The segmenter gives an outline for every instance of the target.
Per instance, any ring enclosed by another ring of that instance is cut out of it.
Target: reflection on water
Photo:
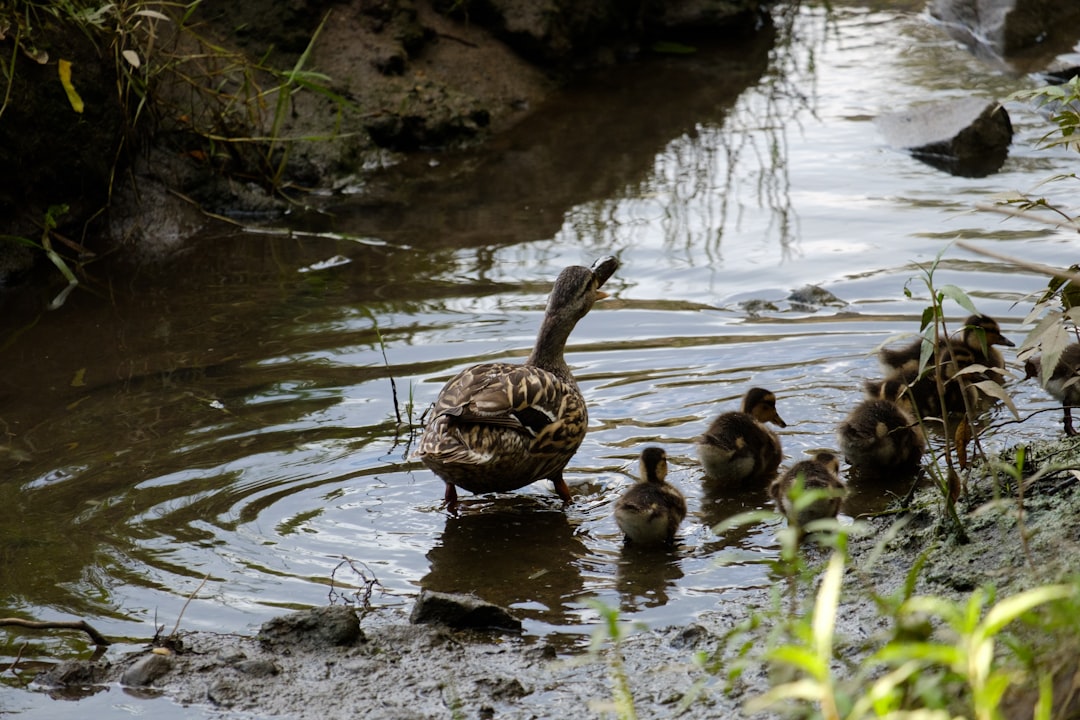
[[[1001,174],[977,180],[947,176],[884,146],[870,119],[900,103],[951,95],[959,85],[999,98],[1028,82],[986,68],[912,12],[838,4],[829,26],[821,10],[804,10],[793,19],[805,44],[782,54],[783,24],[747,44],[610,71],[483,150],[406,162],[373,185],[372,194],[305,221],[307,235],[249,232],[200,238],[165,270],[95,274],[59,311],[44,314],[26,298],[5,302],[0,350],[0,503],[0,585],[6,614],[43,619],[85,618],[107,635],[144,641],[158,626],[246,631],[285,609],[326,604],[334,570],[344,557],[363,562],[379,581],[381,604],[405,610],[421,588],[471,592],[521,613],[529,636],[562,635],[578,645],[589,633],[586,599],[594,596],[649,625],[684,624],[744,589],[767,584],[780,518],[714,532],[731,515],[771,507],[763,492],[732,494],[704,485],[692,443],[720,408],[734,407],[749,385],[774,389],[789,426],[780,432],[787,463],[836,442],[834,431],[878,371],[873,351],[900,333],[914,331],[928,298],[918,274],[956,236],[1052,266],[1074,250],[1074,237],[967,211],[996,191],[1029,188],[1056,172],[1072,171],[1070,155],[1032,149],[1047,126],[1024,106],[1009,106],[1017,136]],[[590,433],[566,471],[576,502],[564,511],[543,482],[504,498],[465,498],[459,518],[441,511],[442,483],[409,456],[410,431],[446,380],[464,366],[483,360],[522,360],[532,345],[552,280],[564,266],[609,253],[621,259],[610,292],[574,331],[567,354],[590,406]],[[664,446],[690,510],[674,550],[646,553],[625,547],[610,512],[644,444]],[[950,248],[934,279],[963,287],[1015,343],[1023,337],[1026,297],[1046,279]],[[89,652],[75,633],[2,637],[0,663],[31,662]],[[1059,409],[987,437],[986,447],[1060,433]],[[897,489],[854,479],[844,514],[878,512]],[[1009,384],[1023,414],[1057,405],[1030,383]],[[818,286],[822,300],[792,300],[793,289]]]
[[[580,596],[584,583],[579,566],[580,559],[589,555],[588,548],[577,534],[563,511],[548,509],[534,501],[526,499],[489,504],[447,519],[445,528],[427,556],[431,568],[419,583],[422,588],[444,592],[473,593],[489,602],[514,609],[524,619],[543,618],[545,622],[557,625],[568,624],[575,609],[574,600]]]

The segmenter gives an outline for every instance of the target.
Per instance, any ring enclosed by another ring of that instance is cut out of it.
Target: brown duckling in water
[[[687,513],[686,501],[681,492],[666,481],[668,466],[666,452],[658,447],[646,447],[641,454],[639,480],[616,501],[614,511],[616,523],[625,535],[625,541],[638,546],[673,545],[677,529]]]
[[[1062,403],[1064,416],[1063,421],[1066,434],[1072,436],[1077,434],[1072,423],[1071,410],[1072,406],[1080,406],[1080,343],[1074,343],[1067,346],[1062,352],[1052,372],[1048,377],[1043,376],[1042,356],[1035,356],[1025,360],[1025,378],[1038,378],[1043,388],[1053,397]]]
[[[925,440],[922,432],[912,417],[899,405],[891,400],[878,398],[865,400],[856,406],[844,421],[838,425],[837,432],[840,447],[849,463],[857,468],[861,473],[883,478],[896,475],[910,476],[916,472],[925,448]]]
[[[770,484],[769,493],[776,504],[778,510],[787,517],[790,524],[802,527],[815,520],[836,517],[840,509],[844,492],[844,486],[839,477],[840,461],[835,454],[828,452],[818,452],[811,459],[798,462],[793,465],[782,475]],[[809,504],[797,509],[791,499],[790,492],[801,477],[803,490],[827,490],[827,496],[819,498]]]
[[[993,371],[1005,368],[1002,353],[995,346],[1013,347],[1014,343],[1004,336],[997,321],[987,315],[972,315],[965,319],[963,328],[946,341],[939,343],[937,354],[940,362],[948,359],[950,351],[959,355],[955,360],[963,365],[980,364],[990,369],[986,377],[1000,383],[1004,382],[1005,374]],[[899,348],[882,348],[879,352],[879,360],[887,372],[898,371],[905,374],[913,369],[917,372],[924,342],[921,337]]]
[[[708,476],[727,485],[747,484],[762,484],[774,477],[782,457],[780,441],[777,435],[765,426],[764,422],[771,422],[781,427],[787,426],[776,410],[776,397],[771,391],[760,388],[751,388],[743,397],[741,410],[723,413],[713,420],[708,429],[699,439],[697,446],[698,454]]]
[[[934,356],[930,358],[930,367],[923,374],[919,374],[920,353],[924,342],[922,338],[898,349],[882,348],[878,356],[888,375],[884,381],[866,383],[867,394],[907,404],[909,408],[923,418],[943,418],[949,414],[964,414],[968,408],[976,408],[983,395],[973,384],[988,379],[1000,385],[1006,380],[1004,357],[995,345],[1012,347],[1013,343],[1002,335],[998,323],[987,315],[973,315],[968,317],[960,334],[939,343]],[[939,382],[944,389],[943,397],[938,391]],[[975,372],[972,366],[982,366],[983,370]]]
[[[420,440],[416,454],[445,484],[444,504],[452,510],[457,501],[457,486],[474,493],[513,491],[541,479],[550,479],[564,504],[571,502],[570,491],[563,478],[563,470],[584,439],[588,425],[587,405],[564,358],[565,344],[576,325],[605,294],[599,289],[619,265],[614,256],[598,259],[591,268],[572,266],[563,270],[555,281],[533,351],[523,364],[484,363],[464,369],[441,389]]]

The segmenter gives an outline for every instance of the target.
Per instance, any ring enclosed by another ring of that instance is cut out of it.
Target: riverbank
[[[803,546],[807,581],[778,606],[779,594],[769,587],[745,591],[679,626],[626,631],[616,643],[599,618],[594,629],[594,653],[565,653],[544,642],[495,632],[461,631],[438,626],[410,624],[401,609],[376,609],[359,613],[344,605],[328,606],[268,622],[257,636],[182,631],[177,651],[159,655],[146,650],[97,661],[64,664],[40,676],[37,685],[55,693],[126,685],[126,692],[162,694],[180,704],[215,707],[226,717],[326,718],[362,713],[369,718],[525,718],[614,713],[621,686],[628,689],[638,717],[733,718],[747,713],[744,705],[788,677],[763,660],[766,649],[784,640],[792,606],[808,613],[829,553],[819,547]],[[955,647],[967,640],[939,617],[889,612],[882,605],[898,604],[908,589],[962,609],[980,591],[992,593],[986,606],[1043,584],[1075,582],[1080,530],[1080,440],[1070,439],[1027,447],[1023,496],[997,463],[1011,461],[1010,453],[973,471],[967,493],[956,505],[963,532],[942,519],[941,493],[934,486],[920,490],[909,510],[862,521],[852,535],[833,641],[838,662],[833,674],[839,691],[864,692],[865,657],[907,632],[928,646]],[[1080,633],[1051,623],[1053,635],[1028,622],[1011,635],[1016,646],[1037,650],[1032,666],[1055,676],[1056,713],[1074,710],[1073,676]],[[1028,717],[1037,694],[1033,674],[1023,674],[1021,664],[1007,653],[998,660],[1015,672],[1005,701],[1006,717]],[[924,671],[928,678],[937,672],[929,662]]]

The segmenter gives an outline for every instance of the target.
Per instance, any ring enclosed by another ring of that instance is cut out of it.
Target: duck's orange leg
[[[551,478],[555,491],[563,501],[564,505],[568,505],[572,503],[572,499],[569,488],[562,476],[561,471]]]
[[[444,500],[443,507],[452,513],[456,511],[458,499],[455,485],[449,482],[444,481],[445,485]]]

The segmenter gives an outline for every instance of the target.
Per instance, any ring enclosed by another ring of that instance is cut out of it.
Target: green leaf
[[[1033,608],[1046,603],[1070,597],[1076,593],[1076,588],[1071,585],[1060,584],[1037,587],[1010,597],[998,602],[987,614],[981,624],[980,631],[988,636],[995,635],[1005,626]]]
[[[939,292],[944,296],[952,300],[972,314],[979,314],[974,304],[964,290],[954,285],[948,284],[939,288]]]

